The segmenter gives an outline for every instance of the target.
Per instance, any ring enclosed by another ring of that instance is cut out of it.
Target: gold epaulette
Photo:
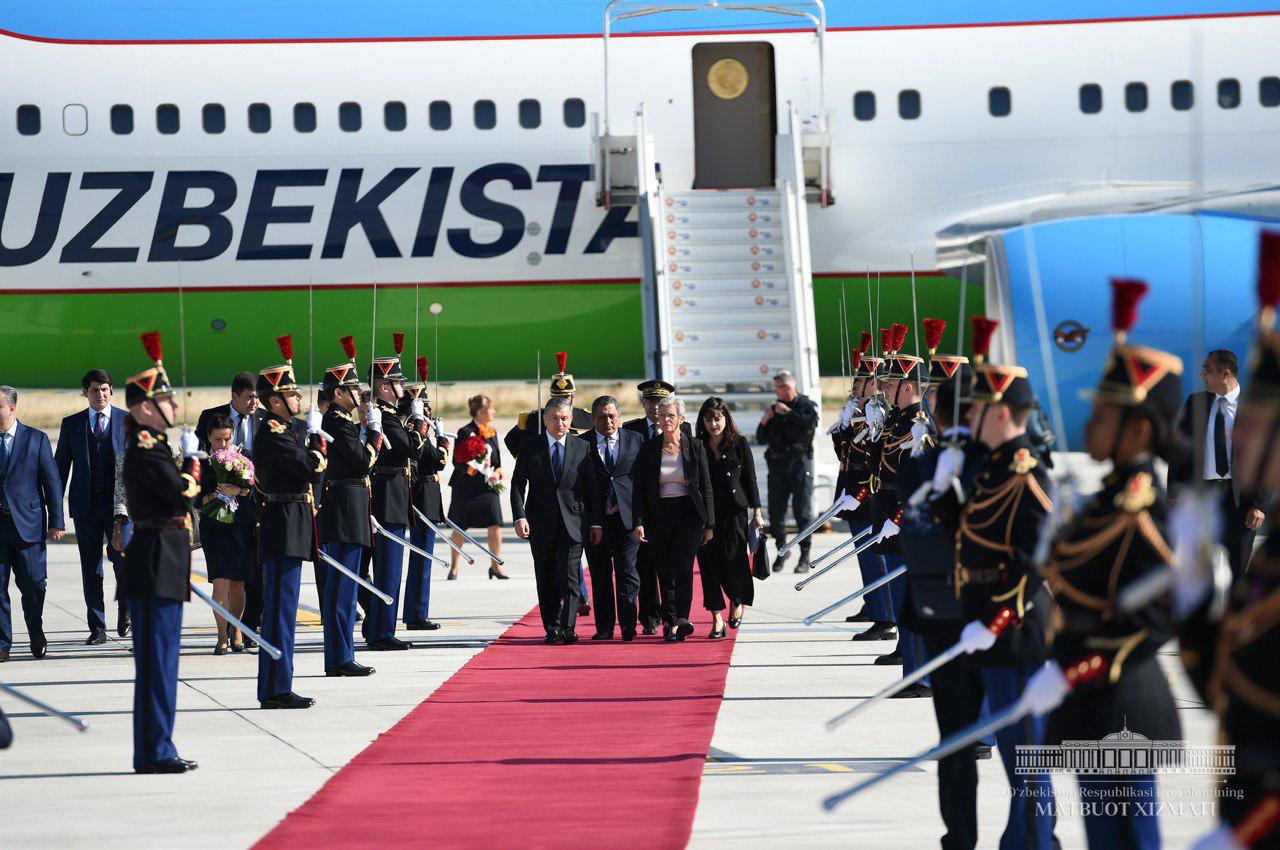
[[[1125,486],[1115,498],[1114,503],[1116,507],[1128,513],[1137,513],[1148,509],[1156,502],[1157,492],[1152,483],[1151,475],[1146,472],[1139,472],[1131,476]]]
[[[182,477],[187,483],[181,494],[184,498],[190,499],[195,498],[198,494],[201,487],[194,477],[187,473],[182,473]]]
[[[1028,475],[1039,463],[1037,459],[1031,451],[1025,447],[1019,449],[1015,452],[1012,460],[1009,466],[1009,470],[1017,475]]]
[[[137,433],[137,443],[140,448],[148,450],[152,448],[159,442],[159,438],[151,433],[148,429],[142,428]]]
[[[267,420],[268,426],[272,433],[279,435],[285,433],[288,427],[285,422],[281,422],[273,418]]]

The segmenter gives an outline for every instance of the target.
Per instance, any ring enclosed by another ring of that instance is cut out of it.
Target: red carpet
[[[432,695],[331,778],[321,790],[258,843],[257,848],[377,847],[488,848],[681,848],[688,842],[706,755],[723,694],[733,640],[708,641],[709,620],[705,611],[695,611],[697,631],[683,644],[664,644],[660,638],[639,636],[634,643],[588,641],[593,629],[590,616],[579,619],[580,643],[569,647],[544,646],[536,608],[470,661]]]

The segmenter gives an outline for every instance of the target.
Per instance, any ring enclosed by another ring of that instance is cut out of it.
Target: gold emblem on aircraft
[[[723,58],[712,64],[707,74],[707,84],[712,93],[721,99],[730,100],[737,98],[746,90],[749,82],[749,76],[745,67],[739,60],[732,58]]]

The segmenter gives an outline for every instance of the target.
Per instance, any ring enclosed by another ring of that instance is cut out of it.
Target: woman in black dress
[[[451,494],[448,518],[461,529],[486,528],[488,548],[496,557],[501,557],[501,526],[503,521],[499,496],[495,488],[502,481],[501,454],[494,423],[495,415],[493,402],[487,395],[476,395],[467,400],[472,421],[459,429],[454,445],[453,470],[449,483]],[[487,478],[478,470],[459,460],[459,449],[467,438],[478,434],[489,446],[489,464],[492,469]],[[451,568],[446,580],[455,580],[458,575],[459,554],[455,548],[451,552]],[[491,561],[488,573],[490,579],[507,579],[496,561]],[[455,545],[461,546],[465,538],[456,531],[451,535]]]
[[[212,598],[238,619],[243,615],[246,602],[245,582],[250,579],[253,553],[250,549],[255,521],[250,489],[230,484],[219,484],[210,462],[206,459],[201,477],[201,491],[198,497],[200,542],[204,551],[208,577],[213,586]],[[213,416],[209,431],[210,455],[233,447],[233,424],[228,416]],[[243,652],[245,648],[243,636],[223,618],[215,614],[219,637],[213,654],[224,655],[228,651]],[[208,515],[206,508],[216,506],[220,496],[233,500],[236,505],[232,522],[224,523]]]
[[[703,403],[696,424],[696,435],[706,448],[714,498],[715,532],[712,540],[699,550],[698,559],[705,608],[713,613],[713,627],[709,639],[720,639],[726,637],[726,626],[722,614],[727,596],[729,608],[728,626],[735,629],[740,624],[745,606],[754,603],[754,588],[747,553],[748,521],[761,530],[763,524],[754,461],[750,448],[735,426],[729,408],[721,398],[712,396]]]
[[[637,540],[651,548],[651,558],[658,572],[664,639],[669,642],[682,641],[694,630],[688,619],[692,601],[692,567],[699,548],[712,540],[715,523],[714,505],[706,452],[702,442],[685,434],[681,427],[685,419],[683,400],[673,396],[660,401],[658,408],[659,433],[642,446],[633,468],[633,533]]]

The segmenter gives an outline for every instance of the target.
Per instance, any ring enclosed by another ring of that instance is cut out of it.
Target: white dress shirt
[[[233,424],[233,441],[239,442],[241,436],[244,436],[242,448],[247,453],[252,452],[253,432],[253,428],[252,415],[246,415],[240,414],[233,406],[229,408],[230,417]],[[241,424],[242,420],[249,420],[242,433]]]
[[[563,465],[567,460],[567,448],[566,441],[568,434],[558,439],[554,437],[547,431],[546,436],[548,444],[549,453],[554,459],[555,450],[554,448],[557,443],[561,448],[561,461]]]
[[[1228,461],[1232,456],[1232,432],[1237,410],[1240,388],[1239,384],[1224,396],[1215,396],[1209,411],[1206,433],[1203,474],[1205,480],[1231,479],[1231,475],[1220,476],[1217,472],[1215,450],[1216,428],[1216,419],[1219,408],[1222,409],[1225,422],[1225,438]]]
[[[89,420],[89,431],[91,436],[94,432],[97,421],[97,417],[102,417],[102,430],[104,434],[109,432],[111,426],[112,412],[112,407],[109,403],[100,411],[94,410],[91,406],[87,408]]]

